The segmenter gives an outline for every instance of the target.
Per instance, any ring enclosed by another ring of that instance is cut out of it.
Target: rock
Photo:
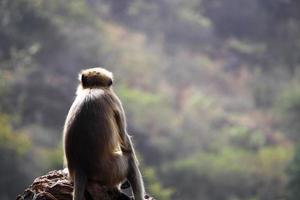
[[[45,175],[36,178],[32,184],[26,189],[23,194],[18,196],[16,200],[72,200],[73,184],[69,181],[68,177],[67,170],[54,170]],[[85,194],[85,200],[133,200],[133,198],[126,195],[116,188],[108,188],[95,183],[88,183],[87,188]],[[145,199],[150,200],[154,200],[154,198],[145,195]]]

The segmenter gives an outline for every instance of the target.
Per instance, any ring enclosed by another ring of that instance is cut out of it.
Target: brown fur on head
[[[112,85],[113,81],[113,76],[111,72],[103,68],[98,67],[96,68],[92,68],[81,71],[81,72],[79,75],[79,80],[81,81],[81,85],[83,89],[88,88],[106,87],[110,87]]]

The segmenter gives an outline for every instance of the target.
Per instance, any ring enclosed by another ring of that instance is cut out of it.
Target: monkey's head
[[[96,88],[100,87],[104,88],[108,88],[112,85],[113,81],[113,77],[112,73],[107,70],[103,68],[98,67],[96,68],[92,68],[81,71],[81,72],[79,75],[79,79],[81,82],[82,87],[83,89],[88,88]]]

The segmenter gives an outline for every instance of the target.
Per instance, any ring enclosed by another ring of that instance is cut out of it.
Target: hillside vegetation
[[[73,100],[78,82],[77,75],[82,68],[102,66],[113,72],[115,77],[114,88],[122,101],[126,112],[130,134],[135,142],[148,192],[160,200],[252,200],[299,199],[300,171],[299,148],[295,148],[299,142],[300,122],[300,18],[298,1],[264,0],[179,0],[175,1],[159,0],[75,0],[71,1],[1,0],[0,5],[0,158],[0,200],[12,199],[26,187],[35,177],[52,169],[62,169],[62,129],[67,112]]]

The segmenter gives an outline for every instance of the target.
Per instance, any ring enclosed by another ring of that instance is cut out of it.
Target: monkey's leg
[[[131,185],[135,200],[144,200],[145,193],[144,189],[144,185],[142,180],[142,176],[138,167],[137,164],[135,157],[131,156],[129,158],[128,174],[127,178]]]
[[[73,200],[83,200],[84,195],[87,181],[87,177],[85,173],[81,170],[76,169],[75,171],[74,169],[74,187]]]

